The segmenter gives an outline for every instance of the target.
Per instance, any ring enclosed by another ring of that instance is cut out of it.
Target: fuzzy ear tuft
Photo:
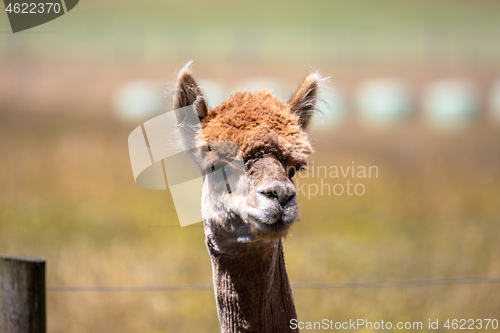
[[[298,89],[289,102],[291,112],[299,116],[299,122],[303,129],[307,128],[317,108],[319,87],[322,77],[317,73],[309,74]]]
[[[193,105],[197,113],[201,120],[206,117],[208,112],[206,104],[201,90],[193,76],[190,69],[191,61],[182,68],[177,77],[175,91],[173,98],[172,105],[174,110],[188,106]]]

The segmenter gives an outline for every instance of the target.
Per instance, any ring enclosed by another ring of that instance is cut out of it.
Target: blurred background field
[[[190,60],[214,104],[238,88],[270,87],[286,97],[309,71],[317,70],[330,77],[328,103],[310,134],[316,151],[311,158],[318,166],[377,165],[379,177],[359,181],[367,188],[364,196],[299,195],[303,218],[285,241],[285,254],[291,283],[422,280],[473,277],[500,278],[500,115],[500,54],[500,3],[493,1],[312,1],[308,2],[272,1],[192,1],[106,2],[87,0],[59,19],[27,31],[11,34],[6,14],[0,16],[0,253],[35,255],[47,258],[47,286],[118,286],[211,285],[211,271],[201,224],[180,228],[169,192],[144,190],[134,184],[127,148],[128,133],[155,113],[169,110],[168,98],[158,99],[170,86],[176,71]],[[219,332],[214,296],[210,289],[120,292],[51,291],[47,292],[48,332]],[[391,321],[422,321],[452,318],[500,318],[500,283],[400,287],[312,289],[293,290],[300,321],[365,319]],[[320,184],[318,177],[307,177],[306,184]]]

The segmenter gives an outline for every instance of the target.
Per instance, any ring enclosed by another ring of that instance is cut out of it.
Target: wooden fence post
[[[45,268],[45,260],[40,258],[26,257],[19,257],[7,255],[0,255],[0,332],[5,333],[45,333],[46,329]]]

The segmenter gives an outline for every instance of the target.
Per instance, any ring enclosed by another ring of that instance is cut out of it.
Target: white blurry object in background
[[[116,92],[113,103],[118,116],[122,119],[128,121],[134,121],[148,119],[167,111],[166,100],[164,90],[164,85],[158,82],[142,80],[132,81],[123,84]]]
[[[311,125],[313,129],[320,129],[337,126],[344,122],[346,114],[346,104],[345,99],[341,91],[337,88],[328,86],[329,87],[322,87],[319,92],[319,98],[318,107],[320,112],[315,115]]]
[[[460,128],[473,121],[477,113],[478,103],[477,92],[477,88],[474,83],[468,80],[460,80],[444,79],[430,83],[425,90],[423,96],[423,105],[427,118],[433,126],[442,129],[453,129]]]
[[[228,97],[228,95],[222,85],[214,81],[208,80],[200,80],[199,83],[201,88],[203,92],[204,97],[208,107],[211,108],[218,106],[220,103]]]
[[[492,113],[492,117],[494,121],[500,123],[500,79],[498,79],[493,85],[491,90],[490,97],[490,108]]]
[[[364,82],[359,85],[355,91],[355,104],[360,115],[362,121],[371,125],[380,126],[391,125],[399,123],[408,118],[412,105],[409,90],[405,84],[395,79],[373,79]]]

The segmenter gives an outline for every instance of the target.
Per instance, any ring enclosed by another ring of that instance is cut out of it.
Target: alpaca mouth
[[[281,216],[277,218],[272,218],[268,217],[263,219],[263,216],[255,216],[249,215],[249,222],[251,226],[252,224],[254,230],[257,235],[267,238],[280,238],[285,236],[289,230],[291,226],[296,220],[290,220]]]

